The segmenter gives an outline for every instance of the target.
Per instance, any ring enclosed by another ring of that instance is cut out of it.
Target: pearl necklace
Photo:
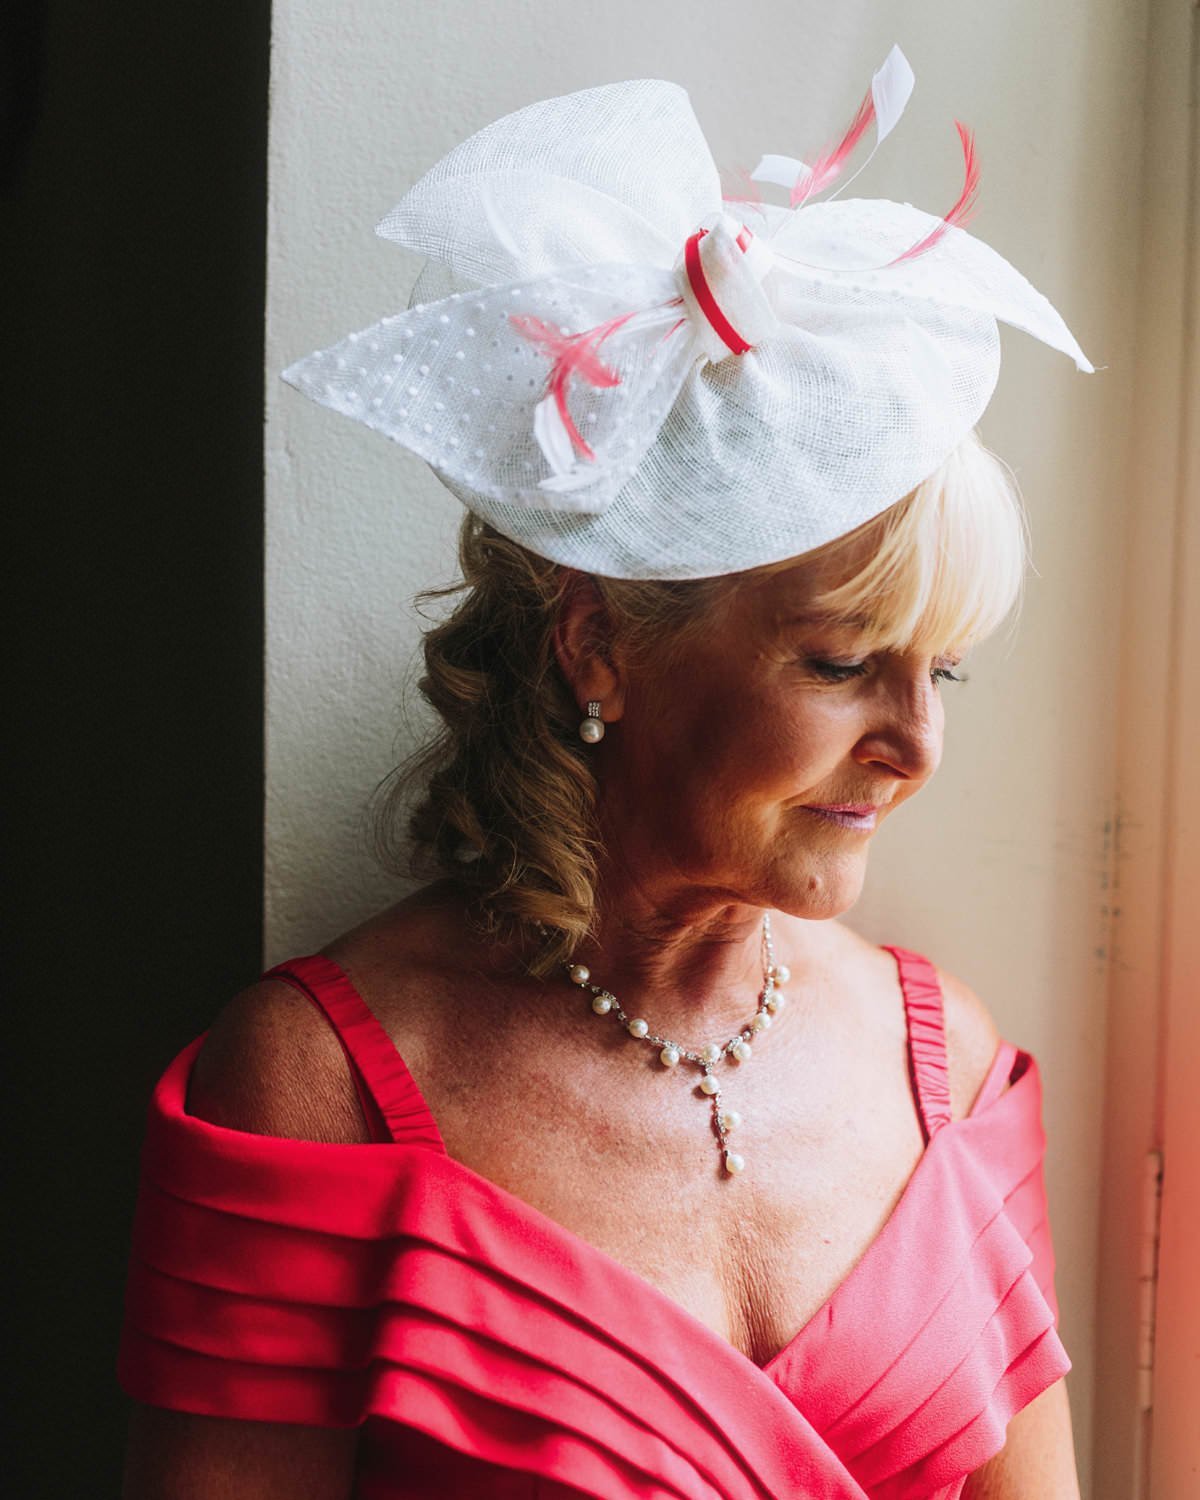
[[[591,982],[591,972],[586,965],[565,961],[563,965],[571,983],[591,994],[591,1010],[599,1016],[612,1015],[631,1037],[659,1048],[659,1060],[666,1070],[676,1069],[682,1061],[699,1067],[702,1071],[698,1089],[712,1101],[714,1125],[726,1172],[734,1176],[745,1168],[744,1157],[729,1148],[728,1134],[743,1121],[737,1110],[721,1108],[721,1086],[714,1069],[723,1060],[745,1065],[752,1057],[751,1039],[768,1030],[774,1018],[786,1003],[786,994],[776,987],[791,978],[788,968],[775,962],[769,912],[764,912],[762,926],[764,981],[757,1008],[746,1027],[723,1043],[712,1043],[692,1050],[668,1038],[652,1033],[646,1020],[628,1016],[613,993]]]

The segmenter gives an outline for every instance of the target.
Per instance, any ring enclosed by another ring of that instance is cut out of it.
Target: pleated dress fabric
[[[1072,1367],[1060,1340],[1044,1182],[1040,1078],[1033,1055],[1003,1041],[968,1117],[951,1121],[940,986],[923,956],[891,946],[905,996],[911,1083],[927,1146],[885,1226],[824,1306],[762,1368],[638,1274],[447,1154],[435,1120],[402,1058],[343,972],[323,955],[295,960],[270,972],[305,993],[326,1015],[343,1043],[376,1143],[320,1145],[215,1127],[184,1110],[191,1066],[205,1038],[196,1038],[167,1068],[150,1099],[118,1369],[126,1393],[150,1404],[206,1415],[340,1427],[361,1425],[354,1494],[360,1500],[479,1497],[483,1500],[748,1500],[771,1496],[813,1500],[955,1500],[968,1476],[1003,1446],[1009,1418]]]

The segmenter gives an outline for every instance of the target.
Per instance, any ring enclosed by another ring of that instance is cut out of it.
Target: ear
[[[626,681],[625,673],[612,642],[613,630],[609,612],[592,577],[577,570],[568,568],[559,607],[559,614],[553,637],[554,648],[561,669],[583,714],[589,701],[599,701],[602,706],[602,717],[605,722],[614,722],[623,716]]]

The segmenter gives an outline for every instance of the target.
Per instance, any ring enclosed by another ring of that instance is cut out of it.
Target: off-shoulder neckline
[[[192,1063],[204,1039],[203,1034],[178,1056],[173,1067],[183,1064],[183,1077],[178,1080],[177,1113],[188,1128],[203,1133],[214,1132],[232,1141],[264,1143],[262,1149],[283,1148],[294,1153],[336,1154],[374,1152],[383,1160],[386,1152],[424,1152],[431,1161],[442,1161],[449,1172],[492,1198],[516,1220],[526,1219],[538,1227],[544,1237],[559,1240],[577,1260],[591,1261],[602,1268],[609,1278],[622,1278],[663,1315],[683,1320],[695,1336],[727,1351],[733,1358],[774,1382],[773,1372],[823,1323],[832,1319],[838,1307],[894,1240],[898,1225],[911,1214],[911,1204],[933,1178],[933,1165],[947,1159],[948,1143],[977,1128],[992,1114],[1017,1107],[1024,1090],[1035,1087],[1036,1061],[1029,1053],[1002,1038],[969,1113],[946,1122],[931,1136],[883,1224],[829,1296],[771,1357],[761,1365],[656,1284],[542,1210],[466,1164],[428,1142],[389,1141],[354,1143],[317,1142],[238,1131],[187,1113],[184,1107]],[[1010,1077],[1019,1062],[1024,1066],[1009,1088],[993,1095],[998,1073],[1007,1066]]]

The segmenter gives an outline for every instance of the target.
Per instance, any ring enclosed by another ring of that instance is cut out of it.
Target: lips
[[[877,809],[875,804],[843,804],[841,805],[804,805],[804,810],[808,810],[828,823],[832,823],[842,827],[861,830],[871,830],[876,826],[877,816]]]
[[[817,811],[846,813],[863,816],[875,812],[880,804],[863,803],[865,804],[805,804],[812,810]]]

